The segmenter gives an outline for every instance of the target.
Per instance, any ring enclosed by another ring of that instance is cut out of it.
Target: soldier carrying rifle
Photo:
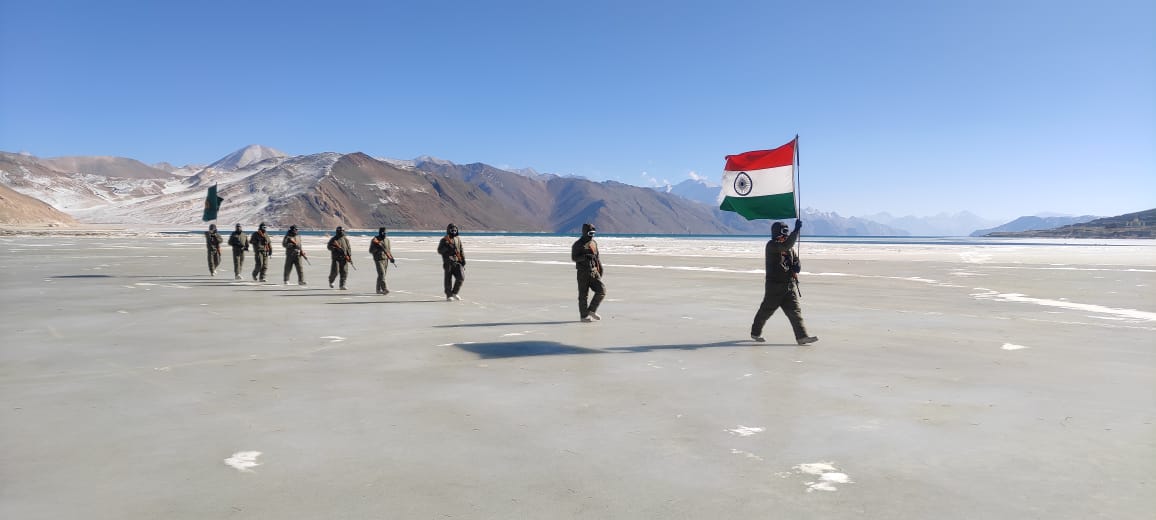
[[[308,260],[307,256],[302,247],[301,238],[295,225],[291,225],[283,239],[282,245],[286,250],[286,257],[284,267],[283,284],[288,285],[290,275],[293,269],[296,269],[299,287],[307,285],[303,273],[303,269],[301,263],[302,259]]]
[[[345,234],[343,227],[338,226],[335,231],[335,235],[329,240],[327,247],[331,253],[331,267],[328,280],[330,289],[334,287],[334,282],[340,274],[340,290],[347,290],[346,284],[348,276],[348,266],[352,264],[352,260],[350,254],[351,249],[349,241]]]

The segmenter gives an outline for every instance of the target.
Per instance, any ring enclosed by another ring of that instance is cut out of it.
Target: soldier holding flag
[[[794,231],[789,231],[789,225],[776,221],[772,226],[772,237],[765,246],[765,265],[766,273],[763,299],[753,321],[750,332],[752,341],[764,342],[763,327],[772,314],[781,307],[789,320],[799,345],[807,345],[819,339],[807,333],[802,316],[797,276],[800,271],[799,255],[793,250],[802,227],[798,216],[795,179],[798,136],[790,142],[773,150],[762,150],[727,156],[722,183],[723,199],[719,209],[737,212],[748,220],[765,219],[796,218],[797,222]]]
[[[209,230],[205,232],[205,236],[207,251],[207,258],[210,275],[214,276],[219,266],[221,258],[221,252],[220,247],[223,240],[221,236],[218,232],[215,224],[210,224]]]

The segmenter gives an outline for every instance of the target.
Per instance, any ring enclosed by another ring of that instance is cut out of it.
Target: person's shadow
[[[737,340],[700,344],[691,344],[645,345],[594,349],[565,344],[553,341],[545,341],[523,340],[525,341],[470,343],[455,343],[454,346],[462,350],[476,354],[482,359],[492,359],[539,356],[595,354],[625,354],[672,350],[696,350],[706,348],[763,347],[768,346],[779,347],[796,345],[759,343],[749,340]]]

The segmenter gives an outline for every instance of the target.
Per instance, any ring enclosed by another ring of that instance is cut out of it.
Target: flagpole
[[[797,133],[794,140],[795,142],[794,150],[795,154],[795,170],[798,177],[796,192],[796,219],[801,218],[801,175],[799,145],[799,137]]]
[[[796,199],[796,227],[798,227],[801,216],[801,171],[800,164],[799,141],[799,137],[796,133],[794,151],[795,155],[795,173],[798,177],[795,193]],[[801,254],[801,240],[796,240],[796,247]]]

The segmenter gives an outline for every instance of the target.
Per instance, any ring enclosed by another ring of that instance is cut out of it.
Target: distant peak
[[[451,161],[446,160],[431,156],[423,155],[415,158],[413,162],[418,165],[425,163],[427,163],[444,166],[453,166],[456,164]]]
[[[283,158],[289,155],[273,148],[267,147],[262,145],[252,144],[234,152],[209,165],[209,168],[224,170],[236,170],[272,158]]]

